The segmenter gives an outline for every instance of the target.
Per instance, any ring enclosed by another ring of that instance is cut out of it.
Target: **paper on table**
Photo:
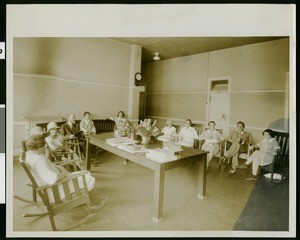
[[[130,149],[130,145],[126,143],[122,143],[118,145],[117,148],[118,148],[125,151],[132,153],[138,153],[147,152],[148,150],[146,148],[142,147],[140,149],[136,150],[132,149],[131,147]],[[134,144],[134,145],[139,146],[139,145]]]

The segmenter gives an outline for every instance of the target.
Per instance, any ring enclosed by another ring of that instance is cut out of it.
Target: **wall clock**
[[[135,85],[138,86],[139,86],[140,81],[142,80],[142,76],[141,73],[137,72],[135,75]]]

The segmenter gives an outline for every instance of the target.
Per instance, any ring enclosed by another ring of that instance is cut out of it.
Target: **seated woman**
[[[70,156],[69,154],[73,155],[74,154],[75,154],[73,150],[71,149],[70,148],[65,141],[64,138],[58,131],[59,128],[55,122],[50,122],[47,126],[47,132],[51,133],[50,134],[49,136],[45,138],[46,141],[49,147],[52,151],[55,157],[57,157],[63,155]],[[77,158],[79,157],[77,156],[76,156]]]
[[[215,130],[215,125],[216,125],[214,121],[210,121],[208,124],[208,129],[203,132],[199,137],[199,140],[204,140],[204,142],[201,148],[201,150],[209,151],[207,159],[207,169],[209,169],[209,163],[213,157],[214,156],[217,154],[220,149],[220,145],[219,144],[224,138],[219,131]]]
[[[166,122],[166,126],[161,130],[161,133],[166,136],[171,136],[176,134],[176,128],[172,125],[172,121],[171,120],[167,120]]]
[[[46,158],[50,160],[51,162],[60,161],[61,159],[54,155],[52,151],[51,150],[47,144],[45,148],[45,150],[44,148]],[[30,131],[30,136],[35,135],[43,135],[45,137],[49,136],[50,133],[48,132],[44,132],[42,128],[37,126],[38,127],[33,127]]]
[[[30,170],[38,185],[41,186],[48,184],[53,184],[62,179],[77,172],[71,173],[67,172],[62,166],[52,164],[45,156],[44,151],[46,145],[45,136],[36,134],[31,136],[26,142],[27,153],[26,151],[26,158],[25,160],[30,169]],[[104,205],[107,199],[101,199],[94,193],[95,178],[90,175],[90,173],[88,173],[85,175],[90,198],[93,210],[100,210]],[[63,189],[62,185],[59,185],[59,193],[62,199],[64,198],[63,193]],[[79,187],[83,189],[83,182],[82,178],[79,178]],[[73,184],[69,181],[69,186],[72,194],[74,190]],[[53,193],[49,193],[50,202],[54,201]]]
[[[178,144],[189,147],[193,147],[194,145],[194,140],[197,139],[198,139],[198,135],[196,131],[192,126],[191,128],[192,122],[190,119],[188,119],[185,121],[185,125],[184,127],[180,129],[179,135],[179,139]]]
[[[115,135],[118,136],[126,136],[127,134],[127,130],[129,129],[130,125],[125,117],[125,115],[123,111],[119,111],[117,115],[117,118],[111,117],[111,120],[115,121],[116,125],[115,126]]]
[[[80,125],[80,131],[82,131],[84,135],[84,136],[92,134],[95,134],[96,133],[96,129],[94,125],[94,123],[91,119],[90,117],[90,113],[88,112],[84,112],[84,118],[81,120]]]
[[[254,180],[258,179],[256,177],[258,171],[258,167],[260,166],[264,166],[268,165],[272,163],[280,148],[278,141],[275,139],[275,135],[273,131],[270,129],[265,129],[262,134],[265,138],[255,145],[250,146],[253,149],[257,149],[257,150],[253,152],[245,164],[241,165],[241,168],[247,168],[252,162],[252,177],[247,178],[248,181]]]

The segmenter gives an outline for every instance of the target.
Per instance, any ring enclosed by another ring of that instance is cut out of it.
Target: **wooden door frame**
[[[209,119],[210,113],[210,96],[212,91],[210,90],[212,85],[213,80],[214,81],[227,80],[228,82],[228,90],[226,91],[218,91],[221,92],[227,92],[228,94],[228,115],[226,119],[226,126],[225,126],[227,134],[228,134],[229,126],[230,105],[231,89],[231,77],[227,76],[225,77],[214,77],[208,78],[207,98],[206,116],[206,123],[207,123],[212,119]]]

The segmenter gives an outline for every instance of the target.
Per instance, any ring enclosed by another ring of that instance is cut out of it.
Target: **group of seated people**
[[[215,129],[215,121],[208,121],[208,128],[198,136],[196,129],[192,127],[192,123],[190,119],[186,119],[184,127],[180,129],[177,143],[184,146],[193,147],[195,139],[204,140],[204,142],[201,147],[202,150],[208,151],[207,158],[207,171],[209,168],[209,164],[211,160],[220,150],[220,143],[227,140],[231,145],[221,158],[224,163],[229,164],[231,159],[232,167],[229,172],[229,174],[234,174],[239,169],[246,169],[252,162],[252,176],[247,178],[248,181],[255,180],[258,172],[258,167],[268,165],[272,163],[276,155],[280,149],[278,141],[275,138],[274,132],[270,129],[264,130],[262,134],[265,137],[259,143],[255,144],[251,133],[244,130],[245,124],[240,121],[237,124],[237,130],[231,132],[227,138],[223,137],[220,132]],[[165,135],[176,135],[176,129],[170,120],[167,120],[166,125],[161,132]],[[248,147],[251,150],[258,150],[253,152],[244,164],[240,165],[238,164],[239,153],[243,153],[248,151]]]
[[[245,169],[252,163],[252,176],[246,180],[255,180],[258,171],[258,167],[270,164],[280,148],[278,143],[274,136],[274,132],[270,129],[263,130],[264,139],[255,145],[252,135],[244,130],[245,126],[244,122],[237,122],[237,131],[232,131],[228,137],[224,138],[220,132],[215,129],[215,122],[211,120],[208,124],[208,128],[198,136],[197,131],[192,126],[192,121],[187,119],[184,126],[180,130],[178,135],[176,129],[172,124],[172,120],[167,120],[166,125],[161,131],[161,134],[168,136],[176,136],[176,142],[184,146],[193,147],[195,139],[204,140],[201,149],[207,151],[207,171],[211,160],[220,150],[220,143],[226,140],[231,143],[230,147],[221,158],[223,162],[229,164],[229,159],[232,159],[232,169],[228,172],[233,175],[238,168]],[[70,114],[66,123],[59,128],[55,122],[50,122],[47,126],[47,132],[44,132],[41,127],[36,127],[31,130],[29,139],[26,142],[26,161],[30,168],[32,173],[38,184],[52,184],[62,178],[72,174],[63,167],[53,163],[58,158],[65,160],[69,158],[76,158],[80,159],[83,156],[78,156],[76,152],[66,141],[77,138],[84,154],[86,144],[85,137],[88,135],[97,133],[89,112],[84,112],[84,118],[81,120],[79,132],[75,127],[75,114]],[[107,200],[106,198],[98,198],[93,190],[95,182],[95,178],[88,173],[86,177],[92,204],[96,210],[102,208]],[[120,111],[116,118],[112,118],[116,123],[116,130],[121,131],[131,124],[126,120],[124,112]],[[238,161],[239,152],[246,152],[248,148],[257,150],[252,153],[245,163],[239,166]]]

